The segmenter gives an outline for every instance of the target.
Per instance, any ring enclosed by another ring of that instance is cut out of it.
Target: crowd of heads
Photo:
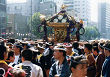
[[[44,50],[47,48],[50,48],[53,52],[52,57],[50,58],[54,58],[56,60],[61,60],[62,58],[71,57],[71,58],[69,61],[67,58],[67,60],[69,64],[71,73],[75,73],[77,74],[73,74],[73,77],[80,75],[79,77],[82,76],[86,76],[87,74],[88,65],[89,66],[94,65],[96,68],[96,62],[95,62],[100,54],[101,53],[103,52],[105,56],[106,57],[110,56],[110,41],[106,40],[108,41],[102,40],[97,40],[97,41],[95,40],[87,42],[87,41],[76,42],[75,40],[75,42],[67,43],[62,43],[46,42],[37,40],[37,41],[30,40],[26,40],[10,39],[1,39],[0,52],[0,60],[4,60],[8,63],[13,63],[15,59],[15,55],[20,55],[21,57],[21,62],[26,61],[32,61],[37,59],[37,61],[39,60],[38,55],[43,54],[44,56],[48,53]],[[22,77],[24,76],[25,72],[25,71],[18,69],[14,69],[9,72],[15,76],[13,77]],[[90,54],[93,56],[92,58],[90,55]],[[19,76],[22,75],[23,75],[23,76]],[[97,71],[97,68],[96,69]]]

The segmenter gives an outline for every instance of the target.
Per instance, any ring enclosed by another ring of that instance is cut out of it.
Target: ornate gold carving
[[[66,28],[55,28],[55,42],[59,42],[59,43],[64,41],[66,37],[67,33],[67,32]]]
[[[54,32],[54,39],[55,37],[54,41],[56,42],[60,42],[58,43],[64,42],[65,39],[67,34],[67,28],[69,24],[67,23],[48,23],[48,26],[55,28],[54,29],[55,34]]]
[[[68,27],[69,23],[48,23],[47,22],[48,26],[53,27],[55,27],[66,28]]]

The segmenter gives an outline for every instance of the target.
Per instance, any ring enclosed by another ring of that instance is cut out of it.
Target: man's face
[[[27,46],[25,45],[24,44],[23,49],[27,49]]]
[[[44,51],[44,49],[39,49],[39,52],[42,54]]]
[[[84,51],[86,54],[88,49],[85,47],[84,48]]]
[[[55,48],[53,47],[55,46],[50,46],[51,49]]]
[[[100,46],[98,46],[99,52],[101,50]]]
[[[96,50],[95,52],[93,48],[92,51],[93,55],[97,56],[98,53],[97,52]]]
[[[77,68],[75,69],[72,67],[71,69],[73,74],[75,74],[80,77],[80,76],[84,76],[85,77],[87,74],[87,64],[79,64],[75,67]]]
[[[15,46],[13,46],[13,50],[16,51],[17,49],[17,47]]]
[[[54,54],[53,54],[55,59],[59,59],[62,55],[62,52],[59,52],[59,50],[54,50]]]
[[[19,47],[18,49],[15,45],[13,48],[13,49],[15,53],[15,54],[19,52]]]
[[[105,56],[107,56],[109,52],[108,50],[104,49]]]
[[[69,53],[72,53],[72,48],[66,48],[66,54],[69,55]]]
[[[15,54],[12,56],[10,56],[10,61],[13,62],[14,62],[15,58]]]
[[[5,52],[4,55],[4,56],[5,61],[8,57],[8,52]]]

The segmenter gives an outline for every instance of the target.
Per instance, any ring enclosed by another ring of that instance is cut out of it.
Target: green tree
[[[40,33],[38,30],[38,26],[39,26],[41,22],[40,17],[40,13],[38,12],[36,13],[34,13],[32,17],[32,21],[31,23],[31,19],[30,17],[29,24],[29,25],[31,29],[31,33],[33,34],[38,38],[42,38],[44,33],[45,32]]]
[[[85,27],[85,34],[84,34],[82,39],[87,40],[93,40],[99,37],[100,35],[99,31],[98,30],[95,26],[89,26]]]
[[[36,37],[41,39],[42,37],[43,39],[44,33],[45,32],[40,32],[39,33],[38,28],[41,23],[40,17],[40,13],[39,12],[35,13],[34,14],[32,17],[32,25],[31,23],[31,19],[30,17],[29,24],[31,31],[31,33],[35,35]],[[52,34],[52,28],[47,26],[47,34],[49,37],[49,34]],[[43,30],[43,27],[42,28]]]

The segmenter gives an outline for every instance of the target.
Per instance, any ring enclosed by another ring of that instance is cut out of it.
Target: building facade
[[[27,12],[26,3],[10,3],[8,4],[7,5],[7,13],[10,14],[20,14],[26,16],[27,16]]]
[[[29,16],[33,15],[34,13],[39,12],[40,0],[27,0],[26,2],[27,14]]]
[[[6,24],[7,26],[6,18],[7,14],[6,13],[6,0],[0,0],[0,32],[1,34],[0,35],[2,35],[6,33]]]
[[[30,16],[39,11],[39,5],[40,7],[39,3],[40,5],[40,0],[27,0],[26,2],[22,3],[11,3],[7,4],[7,8],[8,14],[20,14],[24,16]]]
[[[107,1],[101,2],[98,4],[98,27],[100,34],[100,38],[103,38],[110,39],[110,1],[109,0],[105,0]]]
[[[63,0],[54,0],[54,1],[56,4],[56,10],[57,14],[61,9],[62,4],[63,6]]]
[[[102,3],[99,3],[98,6],[98,28],[101,36],[99,37],[103,38],[106,38],[105,33],[106,35],[106,2]]]
[[[63,4],[68,6],[67,11],[72,11],[73,9],[74,4],[74,0],[63,0]]]
[[[7,6],[7,23],[8,21],[7,28],[7,34],[8,32],[7,36],[15,38],[13,37],[17,37],[17,33],[21,34],[29,32],[28,28],[27,30],[28,26],[29,16],[29,12],[27,12],[27,7],[26,2],[22,3],[8,3]]]
[[[51,16],[56,13],[56,4],[52,1],[43,1],[45,2],[40,2],[40,6],[39,9],[40,7],[39,11],[40,13],[46,15],[47,16]]]
[[[17,34],[25,34],[26,35],[29,31],[29,27],[27,23],[27,16],[25,16],[18,14],[8,14],[8,22],[12,22],[8,24],[8,30],[7,31],[8,35],[7,36],[15,38],[14,37],[18,38],[16,37],[21,36]]]
[[[110,39],[110,1],[108,0],[107,4],[106,5],[106,31],[107,37],[106,38]]]
[[[84,20],[85,21],[90,21],[90,0],[74,0],[74,2],[73,6],[74,4],[73,8],[75,15],[79,17],[79,18]]]

